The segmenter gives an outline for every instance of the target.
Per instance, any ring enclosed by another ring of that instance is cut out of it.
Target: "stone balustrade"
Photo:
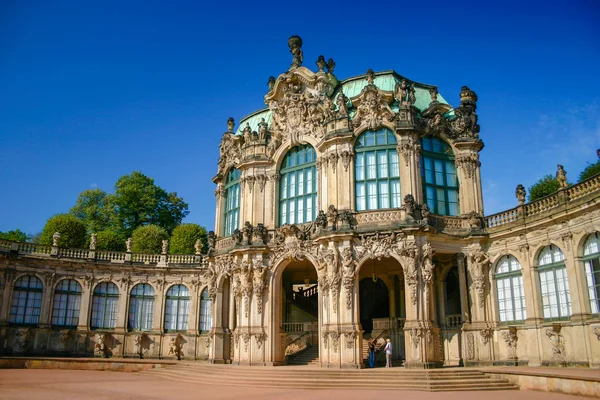
[[[502,212],[484,217],[486,228],[496,228],[528,219],[529,220],[544,216],[546,212],[557,209],[561,207],[568,208],[579,203],[579,201],[584,201],[590,194],[597,195],[600,188],[600,174],[571,186],[560,190],[550,195],[535,201]]]

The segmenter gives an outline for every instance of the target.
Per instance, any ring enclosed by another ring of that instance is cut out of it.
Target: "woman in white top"
[[[384,351],[385,349],[386,359],[386,366],[387,368],[391,368],[392,366],[392,346],[391,341],[389,338],[385,340],[387,342]]]

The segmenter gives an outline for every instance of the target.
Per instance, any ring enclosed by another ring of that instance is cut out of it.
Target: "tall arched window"
[[[240,186],[239,182],[240,178],[240,171],[233,167],[228,173],[225,186],[226,193],[225,198],[225,223],[224,236],[229,236],[233,234],[234,230],[238,228],[239,224],[240,193]]]
[[[91,324],[89,325],[93,329],[112,329],[116,327],[118,311],[119,290],[115,284],[111,282],[102,282],[96,286],[93,293],[92,302]]]
[[[440,139],[431,137],[425,137],[421,139],[422,150],[421,163],[421,171],[423,182],[425,200],[432,213],[443,215],[456,216],[460,214],[458,192],[458,183],[454,159],[454,155],[450,146]]]
[[[212,299],[208,293],[208,289],[204,289],[201,296],[200,319],[200,325],[199,329],[204,332],[209,331],[212,325],[212,317],[211,313],[212,307]]]
[[[188,327],[188,320],[190,296],[189,290],[185,285],[179,284],[171,286],[167,292],[166,298],[165,315],[165,320],[164,327],[165,331],[185,331]]]
[[[39,321],[41,307],[43,287],[41,280],[34,276],[27,275],[20,277],[15,283],[12,298],[9,320],[10,323],[19,324],[36,325]]]
[[[309,144],[293,147],[286,155],[281,165],[280,171],[281,179],[280,177],[279,221],[279,225],[309,222],[314,220],[316,216],[317,182],[316,173],[316,155],[315,150]]]
[[[599,234],[596,232],[588,237],[584,246],[584,265],[588,287],[588,291],[589,295],[591,312],[594,314],[600,313],[600,245]]]
[[[499,318],[501,322],[512,322],[523,321],[527,318],[525,300],[523,280],[520,263],[513,255],[506,255],[501,258],[496,267],[495,279],[497,288]]]
[[[356,158],[355,167],[355,179],[356,207],[357,211],[396,208],[401,206],[401,199],[398,154],[396,147],[397,141],[393,133],[388,129],[382,129],[378,131],[368,131],[360,135],[355,145]]]
[[[57,284],[55,291],[52,315],[52,326],[71,327],[77,327],[79,321],[79,317],[82,289],[80,284],[74,279],[63,279]]]
[[[152,330],[154,305],[155,292],[151,285],[147,284],[137,284],[131,291],[130,297],[128,329],[133,330],[137,330],[148,331]]]
[[[553,244],[542,249],[538,258],[538,269],[540,280],[542,300],[543,315],[545,319],[567,319],[571,314],[571,305],[569,288],[566,268],[562,251]]]

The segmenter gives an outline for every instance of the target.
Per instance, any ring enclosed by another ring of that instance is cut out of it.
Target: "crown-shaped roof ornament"
[[[288,45],[293,56],[293,60],[289,70],[295,69],[301,66],[303,61],[303,53],[301,49],[302,45],[302,39],[296,35],[292,35],[288,40]]]
[[[478,98],[475,92],[470,89],[466,86],[461,87],[460,97],[461,105],[471,105],[475,107],[477,102]]]

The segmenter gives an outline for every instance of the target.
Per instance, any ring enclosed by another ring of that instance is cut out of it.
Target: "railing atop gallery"
[[[282,326],[283,331],[287,333],[297,333],[312,332],[316,332],[318,328],[318,322],[294,322],[292,323],[283,323]]]
[[[355,217],[358,225],[363,225],[385,223],[387,222],[392,223],[402,220],[406,219],[406,212],[402,209],[397,209],[395,210],[372,211],[370,212],[361,212],[356,214]]]
[[[502,212],[484,217],[486,228],[494,228],[524,219],[530,218],[561,206],[568,206],[569,203],[596,192],[600,189],[600,175],[597,175],[569,187],[562,189],[550,195],[540,199]]]
[[[440,215],[435,215],[431,214],[428,218],[430,224],[436,228],[441,231],[448,230],[452,230],[456,231],[461,230],[470,230],[470,225],[468,219],[463,217],[444,216]]]
[[[53,257],[67,259],[108,262],[113,263],[138,263],[164,265],[173,265],[199,267],[203,261],[203,256],[199,254],[143,254],[128,252],[72,248],[63,248],[55,246],[32,243],[16,242],[2,239],[0,242],[0,252],[9,253],[15,253],[20,255],[41,257],[48,258]]]

